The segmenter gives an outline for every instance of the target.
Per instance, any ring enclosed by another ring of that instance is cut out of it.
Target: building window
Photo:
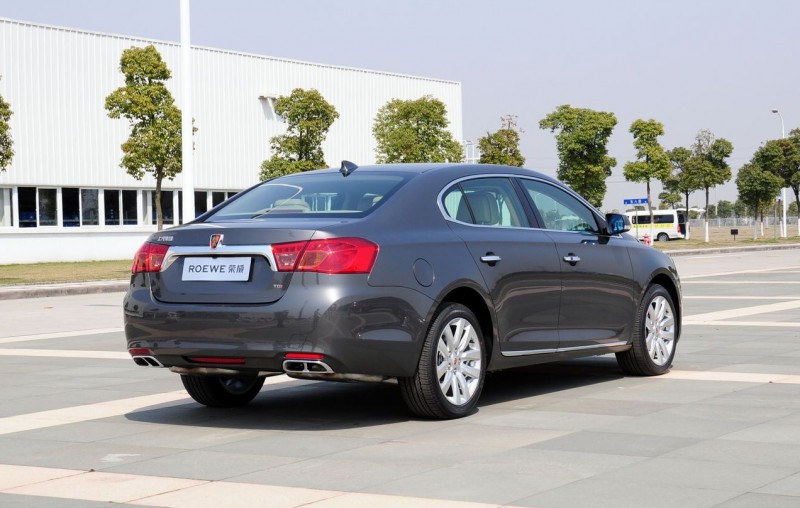
[[[225,199],[225,192],[218,191],[214,191],[213,193],[212,191],[212,206],[216,206],[223,202]]]
[[[82,212],[81,215],[81,224],[85,226],[90,225],[99,225],[99,216],[98,193],[98,189],[80,189],[80,195]]]
[[[137,190],[121,190],[122,197],[123,225],[134,225],[138,224]]]
[[[39,226],[58,226],[57,207],[57,189],[43,189],[39,188],[38,191],[39,204],[38,208],[39,214]]]
[[[12,224],[11,189],[5,188],[0,188],[0,227],[5,226],[11,226]]]
[[[105,225],[120,225],[120,215],[119,194],[119,190],[104,190],[104,201],[105,221]]]
[[[18,194],[19,222],[19,228],[37,227],[36,198],[36,187],[18,187]]]
[[[162,218],[164,224],[174,224],[173,197],[173,191],[169,191],[161,190],[161,196]],[[152,224],[157,224],[157,213],[155,201],[155,191],[151,192],[152,214]]]
[[[78,188],[62,188],[62,217],[64,227],[80,227],[80,192]]]
[[[203,191],[195,191],[195,217],[200,216],[208,210],[207,196],[207,192]]]

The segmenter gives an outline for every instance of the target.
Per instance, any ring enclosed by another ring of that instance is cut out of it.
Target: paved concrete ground
[[[658,378],[623,377],[611,356],[500,373],[489,376],[478,413],[464,419],[446,422],[419,420],[409,416],[394,385],[329,384],[272,378],[251,406],[234,410],[212,410],[193,403],[182,390],[178,377],[161,369],[136,367],[125,354],[119,293],[7,300],[0,303],[0,507],[93,507],[111,502],[153,506],[223,506],[316,507],[386,506],[669,507],[798,507],[800,498],[800,250],[677,257],[684,283],[686,325],[672,373]]]

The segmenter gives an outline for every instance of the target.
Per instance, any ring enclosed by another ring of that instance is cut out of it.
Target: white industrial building
[[[106,96],[125,82],[118,66],[123,49],[154,44],[173,73],[167,85],[181,108],[180,46],[174,43],[49,26],[0,18],[0,95],[12,106],[11,131],[15,154],[12,164],[0,176],[0,264],[132,258],[137,247],[156,229],[152,197],[156,182],[149,175],[139,182],[120,168],[121,145],[129,135],[128,121],[110,119],[104,107]],[[336,167],[343,158],[362,164],[375,162],[375,141],[371,130],[377,110],[391,99],[415,99],[428,94],[445,103],[454,139],[462,139],[461,85],[457,82],[319,64],[194,46],[191,51],[193,116],[196,125],[194,160],[195,207],[200,213],[232,194],[257,183],[261,163],[270,156],[269,139],[285,131],[285,124],[273,113],[274,99],[296,88],[317,89],[341,114],[330,130],[324,148],[327,164]],[[181,222],[182,183],[180,175],[174,180],[164,180],[165,228]]]

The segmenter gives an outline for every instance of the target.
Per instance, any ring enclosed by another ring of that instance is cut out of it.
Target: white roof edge
[[[428,81],[438,82],[457,85],[461,85],[461,82],[457,81],[434,78],[391,72],[319,63],[292,59],[231,50],[192,45],[192,49],[263,59],[328,68],[407,78]],[[180,46],[179,42],[155,39],[74,28],[7,18],[0,16],[0,22],[7,22],[12,24],[25,25],[61,31],[103,36],[108,37],[148,43],[155,43],[172,46]]]

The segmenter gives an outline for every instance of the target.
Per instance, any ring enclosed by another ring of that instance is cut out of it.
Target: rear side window
[[[408,177],[396,174],[353,173],[346,177],[338,173],[304,173],[277,178],[250,190],[224,206],[205,220],[209,222],[240,219],[296,216],[294,217],[317,216],[336,217],[359,216],[365,215],[378,206],[401,186]]]
[[[449,188],[443,195],[443,206],[447,215],[460,222],[479,225],[505,227],[528,227],[529,223],[524,211],[511,182],[506,178],[479,178],[463,181]]]

